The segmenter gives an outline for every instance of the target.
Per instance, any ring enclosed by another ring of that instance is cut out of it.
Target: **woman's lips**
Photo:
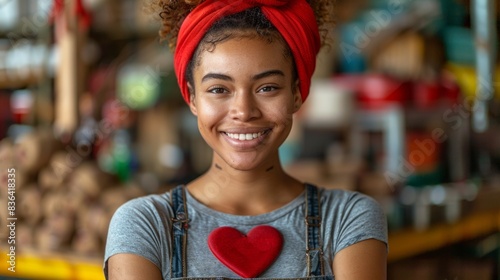
[[[240,141],[251,140],[255,139],[259,137],[264,134],[265,131],[261,131],[263,132],[253,133],[224,133],[228,136],[233,139],[240,140]]]
[[[265,137],[272,129],[267,129],[257,132],[248,132],[244,133],[230,132],[223,132],[221,133],[229,144],[238,148],[250,148],[254,147],[258,145],[262,142]]]

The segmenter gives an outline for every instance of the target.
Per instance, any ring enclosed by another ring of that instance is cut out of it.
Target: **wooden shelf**
[[[31,252],[19,252],[16,256],[16,271],[12,272],[8,270],[9,265],[7,262],[8,258],[6,249],[2,247],[1,252],[0,261],[2,264],[0,267],[0,278],[4,276],[25,279],[35,279],[40,280],[44,279],[51,280],[65,280],[69,279],[74,280],[105,280],[102,267],[102,260],[97,258],[93,259],[86,259],[70,257],[64,255],[46,254]]]
[[[389,250],[388,261],[392,262],[420,254],[441,248],[446,246],[480,237],[491,233],[500,232],[500,210],[492,211],[472,214],[466,217],[454,224],[433,226],[429,229],[424,231],[410,230],[403,230],[389,234]]]

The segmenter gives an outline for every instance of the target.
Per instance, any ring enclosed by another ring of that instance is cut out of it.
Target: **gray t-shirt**
[[[188,214],[190,220],[188,234],[187,259],[188,277],[218,277],[241,278],[222,264],[211,252],[207,243],[208,236],[213,229],[223,226],[231,226],[244,233],[259,225],[266,224],[274,227],[281,232],[284,241],[281,253],[273,264],[259,277],[264,278],[282,278],[307,277],[305,247],[305,192],[281,208],[265,214],[254,216],[243,216],[227,214],[213,210],[202,204],[186,191]],[[159,195],[150,195],[132,200],[121,206],[115,213],[111,221],[106,245],[104,269],[107,278],[107,259],[117,253],[129,253],[141,256],[149,260],[161,270],[164,279],[171,279],[170,262],[171,235],[170,231],[172,212],[169,202],[170,192]],[[367,239],[377,239],[387,244],[387,230],[386,217],[378,203],[370,197],[356,192],[320,189],[322,223],[321,232],[325,262],[326,275],[332,275],[331,266],[335,254],[348,246]]]

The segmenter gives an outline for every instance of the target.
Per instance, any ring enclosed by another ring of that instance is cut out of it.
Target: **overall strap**
[[[171,233],[173,238],[172,242],[171,263],[171,272],[172,278],[178,278],[187,276],[186,256],[187,234],[189,220],[188,216],[185,190],[184,186],[181,185],[171,190],[171,201],[173,213]]]
[[[322,276],[324,273],[323,255],[321,233],[320,199],[318,193],[318,189],[314,186],[306,184],[306,200],[305,198],[306,206],[305,212],[306,234],[306,256],[307,260],[308,276]]]

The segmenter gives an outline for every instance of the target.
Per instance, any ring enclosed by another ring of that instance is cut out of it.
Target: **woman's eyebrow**
[[[253,80],[258,80],[267,77],[276,75],[285,77],[284,76],[286,75],[280,70],[270,70],[258,74],[252,77]]]
[[[233,82],[235,80],[233,78],[227,75],[218,73],[209,73],[202,77],[202,82],[204,82],[211,79],[217,79],[222,80],[229,81]],[[258,80],[266,77],[278,75],[279,76],[285,76],[282,70],[270,70],[254,75],[251,80]]]
[[[228,81],[233,81],[235,80],[231,77],[227,75],[216,73],[209,73],[202,77],[202,82],[205,82],[206,80],[213,79],[218,79]]]

